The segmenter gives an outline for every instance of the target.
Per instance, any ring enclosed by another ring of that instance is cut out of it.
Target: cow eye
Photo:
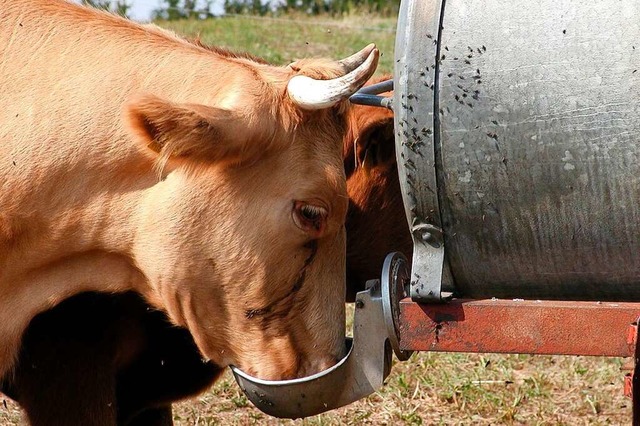
[[[294,221],[299,228],[315,237],[318,237],[324,229],[328,213],[327,209],[321,206],[300,201],[294,202],[293,215]]]

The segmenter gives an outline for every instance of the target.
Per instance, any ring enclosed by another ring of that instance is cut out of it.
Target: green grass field
[[[197,398],[176,405],[174,411],[176,425],[238,425],[253,424],[354,425],[363,424],[386,425],[408,424],[417,425],[585,425],[630,424],[631,402],[622,396],[623,384],[622,359],[576,357],[480,354],[419,353],[408,361],[395,365],[385,387],[375,394],[348,407],[301,421],[282,421],[268,417],[251,406],[228,372],[211,390]],[[383,53],[379,72],[392,72],[395,20],[366,17],[354,17],[338,21],[327,18],[308,18],[297,16],[289,19],[224,18],[202,22],[190,21],[161,23],[161,25],[192,37],[198,36],[206,43],[249,52],[278,64],[285,64],[297,58],[311,56],[343,57],[374,41]],[[8,401],[0,409],[0,425],[20,425],[20,413],[15,405]]]
[[[335,58],[346,57],[370,43],[376,43],[382,54],[378,68],[378,72],[393,72],[393,55],[396,20],[371,17],[357,17],[334,20],[327,18],[310,18],[303,16],[296,16],[288,18],[263,18],[246,16],[248,17],[220,18],[203,21],[176,21],[159,23],[164,27],[193,38],[199,37],[204,43],[251,53],[261,57],[272,63],[284,65],[302,57],[319,56]]]

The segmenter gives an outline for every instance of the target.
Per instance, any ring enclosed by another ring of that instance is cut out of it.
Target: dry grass
[[[622,396],[621,359],[551,356],[477,354],[419,353],[406,362],[395,365],[385,387],[375,394],[344,408],[303,420],[293,421],[273,419],[261,413],[248,403],[229,374],[210,391],[196,400],[178,404],[175,409],[175,420],[177,425],[238,425],[255,424],[278,425],[344,425],[361,424],[384,425],[497,425],[589,425],[628,424],[630,420],[630,401]]]
[[[299,422],[306,425],[325,424],[473,424],[480,425],[503,424],[621,424],[629,422],[630,404],[621,394],[621,377],[618,360],[592,359],[565,357],[549,357],[422,353],[402,365],[396,365],[385,387],[376,394],[342,409]],[[245,406],[246,402],[236,389],[230,390],[230,378],[225,378],[224,382],[196,403],[182,403],[176,409],[177,424],[246,424],[258,421],[267,424],[291,424],[296,422],[277,421],[260,414],[252,407]],[[219,393],[222,389],[228,400],[221,402]],[[197,407],[201,408],[196,412],[189,412]]]
[[[19,407],[13,402],[0,393],[0,398],[2,401],[2,405],[0,405],[0,425],[5,426],[14,426],[22,424],[20,421],[21,419],[21,413]]]
[[[177,404],[174,411],[176,425],[245,425],[249,424],[284,425],[420,424],[431,425],[598,425],[630,423],[631,402],[622,396],[623,382],[622,359],[548,356],[473,354],[419,353],[406,362],[395,365],[385,387],[375,394],[342,409],[300,421],[282,421],[268,417],[251,406],[228,372],[210,391],[195,399]],[[383,54],[380,71],[392,71],[393,44],[395,21],[387,19],[357,18],[337,21],[296,17],[279,21],[238,18],[219,19],[205,22],[187,21],[162,24],[179,32],[193,36],[200,35],[204,42],[250,52],[276,63],[284,63],[299,57],[324,55],[334,57],[345,56],[372,41],[379,45]],[[8,402],[0,407],[0,426],[20,425],[20,413],[15,404]]]

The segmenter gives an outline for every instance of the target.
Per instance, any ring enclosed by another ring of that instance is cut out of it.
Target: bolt
[[[362,309],[364,306],[364,302],[361,300],[356,300],[355,305],[356,309]]]

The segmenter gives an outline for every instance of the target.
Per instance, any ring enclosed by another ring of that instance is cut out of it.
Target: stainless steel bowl
[[[347,355],[335,365],[321,372],[302,378],[279,381],[272,381],[255,378],[232,366],[231,368],[238,384],[250,400],[262,411],[273,416],[288,418],[294,418],[310,416],[321,413],[329,409],[341,406],[346,404],[340,402],[345,389],[345,380],[348,375],[349,366],[348,361],[353,352],[352,339],[347,338],[346,343],[348,350]]]

